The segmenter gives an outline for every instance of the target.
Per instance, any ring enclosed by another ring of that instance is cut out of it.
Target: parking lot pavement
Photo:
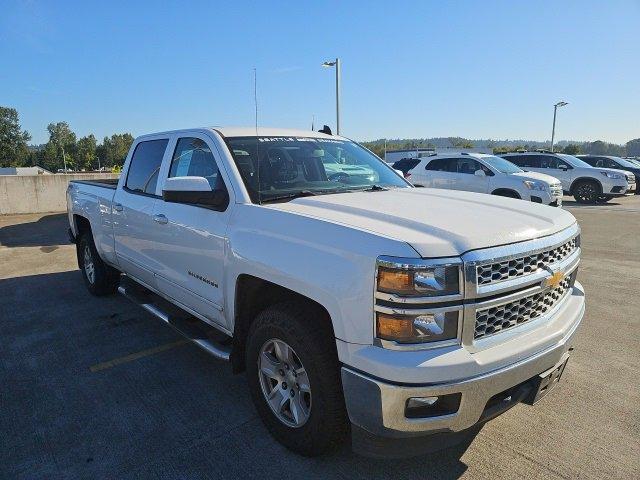
[[[561,386],[535,407],[519,405],[487,425],[465,453],[454,451],[399,461],[375,461],[356,456],[347,449],[326,458],[308,459],[294,455],[272,440],[254,413],[243,375],[233,376],[228,365],[208,356],[122,297],[95,298],[87,294],[76,266],[74,247],[66,241],[66,215],[58,214],[0,217],[0,442],[0,478],[277,478],[281,479],[440,478],[640,478],[640,262],[640,195],[592,207],[575,206],[567,199],[566,206],[578,219],[582,227],[583,260],[578,277],[587,290],[587,312]]]

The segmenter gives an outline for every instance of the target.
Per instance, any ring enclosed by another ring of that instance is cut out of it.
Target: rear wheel
[[[104,263],[97,252],[92,235],[89,231],[80,236],[76,245],[78,264],[86,286],[90,293],[97,296],[102,296],[111,294],[115,292],[119,284],[120,272],[112,267]]]
[[[305,456],[315,456],[335,450],[344,442],[349,430],[349,426],[341,384],[340,371],[333,332],[327,325],[323,313],[313,306],[303,302],[287,302],[270,307],[259,314],[250,328],[246,351],[247,376],[252,399],[262,420],[272,435],[287,448]]]
[[[590,181],[582,181],[573,187],[573,195],[575,199],[578,203],[585,204],[591,204],[596,202],[601,194],[599,185],[594,182]]]

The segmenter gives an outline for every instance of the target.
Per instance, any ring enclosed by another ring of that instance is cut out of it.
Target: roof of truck
[[[341,138],[334,135],[329,135],[315,131],[283,128],[261,127],[257,127],[258,136],[276,136],[301,137],[324,138],[330,139]],[[226,127],[214,126],[209,128],[211,128],[217,131],[226,137],[241,137],[248,136],[252,137],[256,136],[256,127]]]

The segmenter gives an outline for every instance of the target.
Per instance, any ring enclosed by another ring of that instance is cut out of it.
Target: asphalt
[[[232,374],[228,365],[213,359],[122,297],[94,298],[86,292],[76,265],[74,246],[66,242],[66,214],[1,216],[0,226],[0,479],[111,478],[255,478],[304,479],[533,478],[640,478],[640,212],[640,195],[593,207],[581,207],[567,201],[565,207],[577,217],[583,230],[583,260],[578,278],[587,291],[587,312],[561,385],[535,407],[519,405],[485,426],[467,451],[453,450],[416,458],[390,461],[372,460],[356,456],[347,448],[328,457],[309,459],[290,453],[271,438],[252,409],[244,376]]]

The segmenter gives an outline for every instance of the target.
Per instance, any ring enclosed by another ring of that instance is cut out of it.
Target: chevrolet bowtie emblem
[[[555,271],[557,272],[553,272],[551,276],[544,279],[542,283],[543,283],[543,287],[549,287],[554,288],[558,287],[560,283],[564,280],[566,274],[562,271]]]

